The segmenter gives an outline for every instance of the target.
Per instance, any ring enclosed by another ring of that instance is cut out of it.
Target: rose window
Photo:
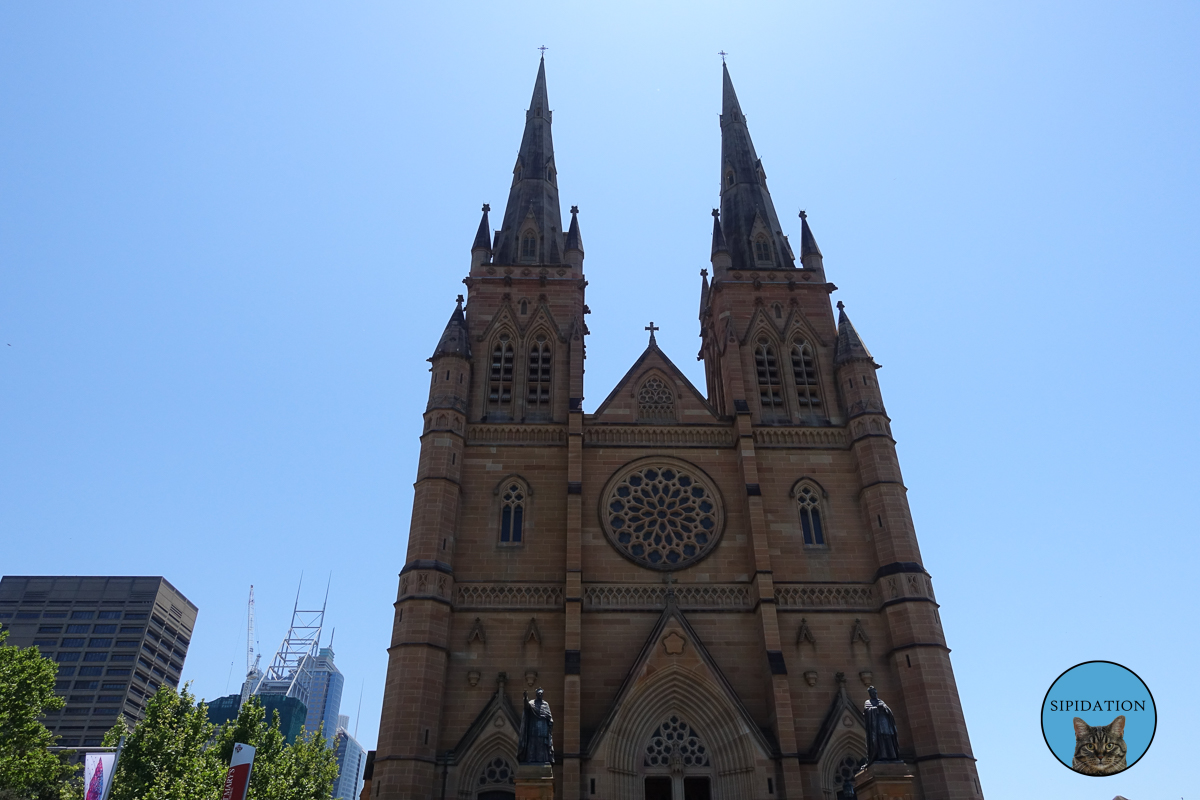
[[[622,554],[643,566],[663,570],[680,569],[691,565],[706,556],[716,544],[723,526],[723,516],[717,492],[702,472],[684,462],[673,463],[656,460],[651,463],[644,462],[612,479],[603,496],[602,519],[609,540]]]
[[[705,767],[710,765],[710,759],[706,748],[690,725],[674,715],[659,726],[646,747],[644,765],[648,767],[668,767],[676,765],[684,767]]]

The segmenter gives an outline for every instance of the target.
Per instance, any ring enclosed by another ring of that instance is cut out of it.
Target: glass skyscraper
[[[335,665],[333,648],[329,646],[320,648],[317,657],[307,659],[306,670],[307,706],[308,710],[304,726],[309,733],[314,732],[323,725],[323,735],[331,747],[337,731],[344,677]]]
[[[335,800],[357,800],[360,791],[362,774],[365,766],[366,754],[363,748],[344,727],[339,727],[336,733],[337,760],[339,772],[334,784],[332,796]]]

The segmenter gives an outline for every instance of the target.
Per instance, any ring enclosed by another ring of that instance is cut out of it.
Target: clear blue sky
[[[375,743],[396,577],[403,561],[429,355],[460,291],[481,202],[503,207],[541,44],[545,43],[562,203],[580,205],[591,309],[586,408],[594,408],[643,348],[647,320],[660,324],[659,343],[698,384],[698,270],[707,264],[711,209],[718,201],[720,50],[724,50],[787,233],[797,236],[796,209],[806,208],[840,298],[878,360],[927,568],[933,574],[984,788],[990,797],[1180,797],[1195,744],[1180,700],[1198,657],[1195,628],[1197,387],[1199,5],[1167,2],[494,4],[140,3],[5,3],[0,7],[0,573],[164,574],[201,608],[185,677],[208,699],[235,689],[244,666],[245,591],[256,584],[261,645],[270,652],[284,633],[300,572],[313,599],[333,571],[329,611],[351,716],[363,686],[361,740]],[[1041,740],[1041,697],[1061,670],[1086,659],[1117,660],[1139,673],[1159,699],[1159,736],[1134,771],[1100,785],[1060,767]]]

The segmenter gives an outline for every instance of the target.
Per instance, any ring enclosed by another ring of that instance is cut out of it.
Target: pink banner
[[[85,757],[84,782],[85,792],[85,800],[102,800],[107,784],[111,782],[115,758],[115,754],[107,753],[87,753]]]
[[[245,800],[255,753],[255,747],[246,744],[235,743],[233,755],[226,777],[222,796],[222,800]]]

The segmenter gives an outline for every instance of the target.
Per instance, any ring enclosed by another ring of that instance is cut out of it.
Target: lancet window
[[[491,363],[489,376],[488,399],[489,408],[500,410],[508,408],[511,402],[514,354],[512,343],[508,336],[504,334],[496,343],[492,351]]]
[[[522,235],[521,252],[521,259],[529,261],[536,260],[537,256],[537,239],[534,231],[527,231]]]
[[[791,350],[791,363],[797,395],[799,413],[803,416],[814,416],[819,414],[821,404],[815,360],[811,346],[801,338],[793,342]]]
[[[525,507],[528,491],[521,481],[513,479],[506,482],[502,487],[501,496],[500,524],[499,539],[501,543],[513,544],[522,542],[525,517]]]
[[[771,251],[771,246],[767,238],[764,234],[759,234],[754,241],[755,258],[757,262],[771,262],[772,258]]]
[[[551,376],[551,349],[544,334],[539,334],[530,347],[527,380],[527,411],[534,413],[549,411],[551,392],[550,388]]]
[[[779,367],[774,346],[766,339],[760,339],[757,343],[755,350],[755,361],[761,405],[764,416],[775,416],[784,412],[784,405]]]
[[[819,490],[804,482],[796,489],[795,496],[804,544],[809,545],[823,546],[826,542],[821,510],[820,495]]]

